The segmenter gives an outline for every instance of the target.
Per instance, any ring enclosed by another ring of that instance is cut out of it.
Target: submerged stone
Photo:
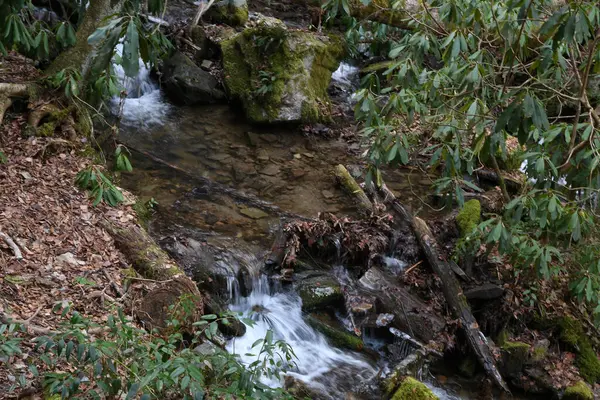
[[[251,207],[247,207],[249,208],[241,208],[240,213],[250,218],[255,219],[260,219],[268,217],[267,213],[257,208]]]
[[[321,111],[328,102],[327,90],[332,74],[345,52],[344,46],[339,38],[310,32],[288,30],[284,23],[274,18],[261,17],[255,26],[248,28],[231,38],[220,43],[223,57],[225,87],[231,98],[240,102],[248,119],[256,123],[297,122],[314,122],[325,119],[326,115]]]
[[[332,345],[341,348],[345,348],[356,351],[362,350],[364,346],[362,339],[353,334],[341,329],[335,327],[313,315],[307,317],[308,324],[328,338]]]

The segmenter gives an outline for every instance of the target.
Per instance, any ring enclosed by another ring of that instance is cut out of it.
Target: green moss
[[[356,351],[360,351],[365,347],[362,339],[350,333],[337,329],[313,316],[307,317],[307,322],[315,329],[325,335],[334,346],[341,348],[345,348]]]
[[[544,360],[547,356],[548,349],[544,347],[535,347],[533,350],[532,355],[532,359],[537,362]]]
[[[406,377],[403,381],[398,389],[393,395],[392,400],[439,400],[439,398],[423,383],[415,379],[410,377]]]
[[[504,350],[512,352],[518,352],[529,351],[530,347],[531,347],[529,344],[517,341],[507,341],[500,347]]]
[[[565,316],[559,320],[560,334],[560,340],[571,348],[576,351],[578,355],[575,363],[579,369],[580,374],[587,382],[592,384],[600,381],[600,361],[584,331],[583,327],[580,322],[572,318]]]
[[[147,207],[146,202],[141,200],[138,198],[132,207],[136,214],[138,218],[138,222],[146,229],[148,228],[148,223],[152,215],[151,210]]]
[[[594,395],[592,391],[583,381],[579,381],[578,383],[566,389],[566,390],[562,398],[564,400],[594,400]]]
[[[53,136],[57,126],[56,122],[47,122],[38,127],[37,130],[36,134],[39,136],[44,137],[49,137]]]
[[[236,5],[234,0],[222,0],[209,9],[207,16],[209,20],[215,23],[219,23],[226,24],[230,26],[240,26],[245,24],[248,19],[248,7],[246,3]]]
[[[290,32],[281,21],[271,18],[266,18],[255,27],[246,29],[241,33],[221,43],[226,87],[231,97],[241,102],[248,118],[254,122],[271,122],[279,119],[284,96],[296,95],[300,103],[300,119],[305,122],[323,121],[320,105],[327,103],[327,90],[332,72],[345,52],[345,46],[338,36],[320,36],[307,32]],[[276,78],[270,83],[271,89],[265,94],[257,95],[255,89],[261,86],[260,72],[265,72]],[[311,60],[310,71],[306,70],[305,60]]]
[[[481,206],[479,201],[475,199],[467,201],[456,217],[456,221],[459,228],[460,232],[463,237],[471,233],[476,227],[479,223],[481,219]]]
[[[310,310],[321,309],[340,302],[344,299],[339,285],[329,285],[325,283],[319,286],[309,283],[301,286],[298,293],[302,300],[302,308],[305,310]]]
[[[502,329],[496,338],[496,344],[500,346],[504,345],[504,344],[509,338],[509,334],[507,330],[506,329]]]

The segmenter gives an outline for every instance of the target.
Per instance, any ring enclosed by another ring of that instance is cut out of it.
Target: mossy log
[[[461,327],[467,338],[467,342],[485,371],[500,388],[509,393],[509,389],[498,370],[495,360],[488,343],[471,311],[457,278],[442,254],[433,234],[425,221],[415,216],[401,203],[397,200],[395,195],[388,189],[386,185],[382,184],[379,189],[386,202],[406,221],[410,224],[425,255],[428,262],[433,270],[441,280],[445,299],[454,317],[459,319]]]
[[[167,253],[158,246],[145,229],[137,226],[131,226],[123,227],[112,221],[106,219],[101,222],[103,227],[112,237],[117,247],[125,256],[137,273],[146,278],[160,281],[161,285],[146,295],[137,313],[138,317],[147,328],[166,329],[168,320],[176,319],[183,323],[184,330],[192,332],[191,324],[203,314],[205,300],[199,291],[195,283],[185,275],[182,269],[171,259]]]
[[[334,174],[338,182],[347,193],[351,196],[360,212],[364,214],[370,214],[373,210],[373,205],[365,193],[348,171],[345,166],[339,164],[334,169]]]

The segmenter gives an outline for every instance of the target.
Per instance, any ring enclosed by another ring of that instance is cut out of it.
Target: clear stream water
[[[307,138],[287,132],[266,131],[255,137],[252,132],[256,129],[243,122],[226,106],[196,107],[174,107],[166,100],[144,65],[140,63],[140,75],[135,79],[125,78],[122,69],[115,67],[129,93],[125,99],[114,99],[113,106],[117,112],[122,105],[121,136],[129,145],[152,153],[181,168],[244,192],[269,200],[284,210],[312,217],[323,210],[349,214],[352,208],[328,177],[334,164],[348,162],[347,145],[338,140],[323,141],[316,144]],[[229,341],[228,350],[239,355],[242,361],[249,363],[257,358],[246,354],[257,352],[251,347],[256,340],[264,338],[268,330],[272,330],[276,340],[282,339],[291,346],[296,356],[295,366],[287,373],[331,399],[343,399],[353,386],[376,375],[381,367],[363,354],[338,349],[330,345],[324,336],[308,325],[303,318],[300,297],[292,290],[273,289],[260,271],[261,263],[255,256],[247,255],[254,276],[248,297],[243,297],[236,277],[232,276],[227,280],[230,308],[256,321],[243,337]],[[208,187],[198,188],[184,176],[178,175],[139,157],[134,159],[134,173],[123,183],[143,199],[154,197],[160,204],[159,218],[170,224],[192,227],[209,235],[220,235],[246,241],[267,248],[271,233],[280,222],[273,214],[251,219],[240,213],[244,206],[225,196],[212,193]],[[357,72],[356,68],[343,63],[334,74],[334,79],[350,87]],[[467,394],[455,395],[444,389],[430,385],[441,400],[472,398]],[[420,182],[416,176],[411,191],[424,193],[430,182]],[[404,267],[402,261],[389,258],[389,263],[400,270]],[[264,381],[271,386],[282,386],[283,378]],[[406,189],[406,201],[415,200]],[[400,178],[389,181],[406,181]]]

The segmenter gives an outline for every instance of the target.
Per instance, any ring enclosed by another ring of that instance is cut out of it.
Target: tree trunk
[[[105,24],[104,19],[108,16],[115,13],[121,6],[121,0],[90,0],[90,2],[83,19],[76,32],[76,42],[74,46],[62,52],[51,64],[44,72],[48,75],[52,75],[65,69],[72,68],[80,71],[85,83],[89,71],[90,63],[93,47],[88,44],[88,38],[96,29]]]
[[[446,301],[454,317],[459,319],[461,327],[466,336],[469,345],[486,372],[500,388],[509,393],[511,393],[499,372],[496,366],[494,357],[489,347],[488,341],[480,330],[476,320],[472,314],[466,298],[463,293],[460,285],[448,263],[440,252],[439,246],[426,222],[420,218],[413,216],[411,212],[397,200],[394,194],[384,184],[379,188],[385,200],[405,221],[409,222],[422,248],[431,267],[441,280]]]

